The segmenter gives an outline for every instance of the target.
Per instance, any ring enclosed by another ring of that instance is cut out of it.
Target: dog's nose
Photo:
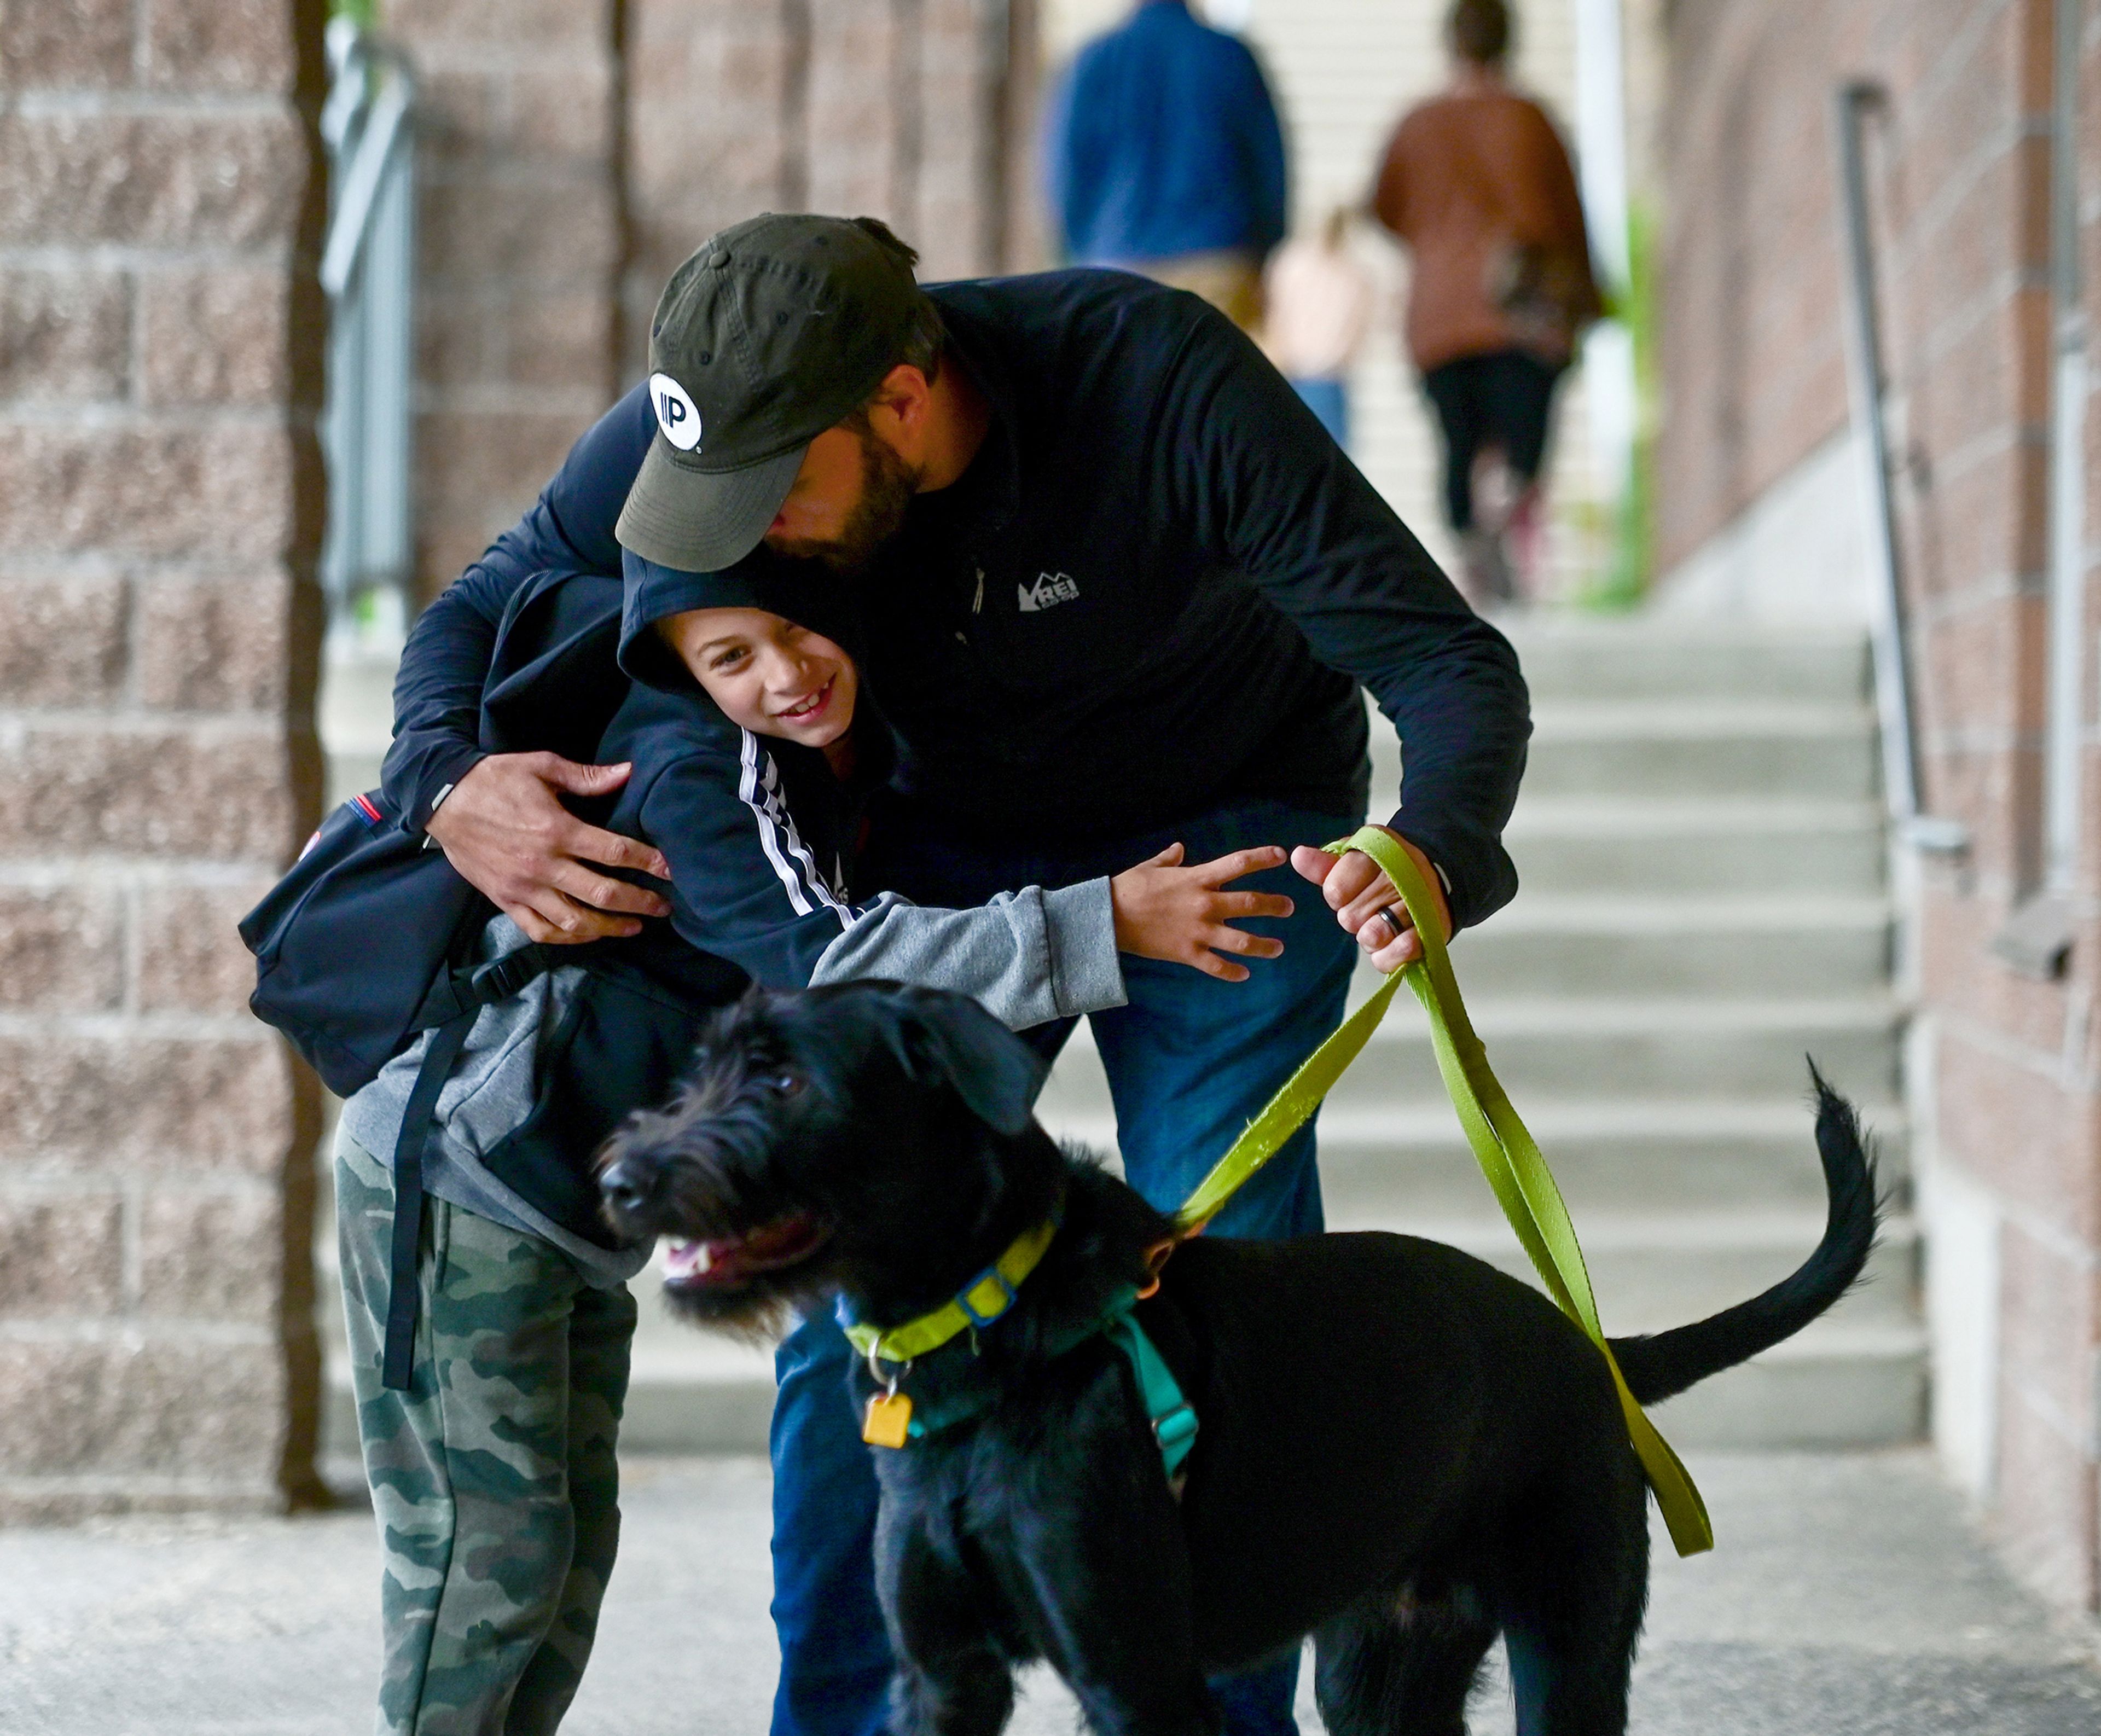
[[[608,1205],[616,1212],[632,1216],[640,1214],[649,1204],[652,1191],[653,1176],[644,1166],[626,1158],[615,1160],[601,1172],[599,1179],[601,1191]]]

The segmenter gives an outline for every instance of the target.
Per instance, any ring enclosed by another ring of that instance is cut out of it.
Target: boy
[[[619,658],[635,682],[599,750],[635,768],[605,823],[653,841],[670,864],[671,924],[546,971],[481,1014],[438,1095],[424,1165],[430,1200],[418,1246],[415,1363],[405,1391],[381,1380],[395,1192],[389,1166],[425,1050],[419,1041],[345,1105],[336,1161],[342,1263],[360,1433],[386,1556],[381,1729],[553,1730],[579,1684],[617,1543],[616,1439],[636,1306],[625,1288],[649,1249],[615,1245],[596,1213],[590,1156],[621,1115],[662,1098],[689,1047],[697,1017],[756,981],[774,987],[877,974],[971,992],[1015,1028],[1122,1003],[1118,951],[1185,963],[1229,981],[1248,974],[1231,956],[1274,957],[1281,943],[1226,920],[1289,915],[1287,899],[1222,890],[1226,881],[1282,861],[1281,850],[1251,850],[1186,868],[1174,847],[1119,875],[1050,891],[1032,886],[968,911],[924,910],[887,894],[858,900],[851,876],[869,806],[893,763],[888,731],[860,700],[843,585],[764,556],[723,575],[683,574],[630,557]],[[776,1456],[806,1438],[802,1420],[845,1395],[802,1349],[813,1322],[783,1345]],[[776,1547],[867,1548],[793,1513],[776,1526]],[[502,916],[483,932],[482,957],[508,956],[526,939]]]

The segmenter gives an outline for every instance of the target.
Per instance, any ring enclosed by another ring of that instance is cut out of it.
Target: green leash
[[[1176,1216],[1183,1235],[1195,1235],[1311,1115],[1376,1030],[1401,982],[1406,981],[1427,1014],[1440,1071],[1470,1145],[1492,1189],[1551,1297],[1601,1350],[1613,1378],[1631,1441],[1681,1557],[1713,1548],[1713,1529],[1703,1501],[1685,1468],[1631,1395],[1602,1329],[1586,1265],[1563,1198],[1540,1150],[1498,1083],[1467,1015],[1434,913],[1437,906],[1413,861],[1385,830],[1366,825],[1351,837],[1325,846],[1332,855],[1360,850],[1387,873],[1414,921],[1424,956],[1387,978],[1300,1067],[1210,1172]]]

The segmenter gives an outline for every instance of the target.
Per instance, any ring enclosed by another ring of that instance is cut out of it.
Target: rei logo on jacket
[[[1076,580],[1062,572],[1056,574],[1041,572],[1033,586],[1017,585],[1019,608],[1023,612],[1039,612],[1064,603],[1078,599],[1080,593]]]

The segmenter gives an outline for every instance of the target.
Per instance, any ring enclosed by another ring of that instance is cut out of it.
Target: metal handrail
[[[414,80],[405,58],[375,43],[368,36],[345,34],[346,45],[321,123],[324,139],[337,162],[339,180],[320,268],[321,287],[332,299],[343,294],[370,229],[378,199],[397,144],[406,147],[405,130],[413,104]]]
[[[331,305],[327,391],[321,430],[330,476],[330,511],[321,575],[336,628],[356,634],[354,616],[378,612],[379,635],[390,638],[405,620],[414,562],[412,478],[415,241],[414,142],[415,80],[407,58],[350,20],[338,17],[326,33],[333,77],[319,125],[330,159],[332,199],[318,276]]]
[[[2082,291],[2079,123],[2086,7],[2079,0],[2056,0],[2052,99],[2050,269],[2053,325],[2046,603],[2048,662],[2041,893],[2067,898],[2077,886],[2082,836],[2083,697],[2086,674],[2086,408],[2090,388],[2090,337]]]
[[[1899,838],[1924,852],[1955,853],[1969,847],[1970,830],[1959,821],[1924,815],[1919,806],[1916,727],[1911,697],[1909,624],[1899,556],[1883,400],[1884,373],[1876,298],[1876,269],[1867,192],[1864,132],[1866,118],[1886,101],[1882,86],[1869,80],[1842,82],[1834,93],[1834,117],[1839,160],[1841,239],[1847,271],[1847,368],[1851,419],[1859,445],[1870,558],[1874,564],[1876,618],[1871,636],[1885,793],[1891,827]]]

